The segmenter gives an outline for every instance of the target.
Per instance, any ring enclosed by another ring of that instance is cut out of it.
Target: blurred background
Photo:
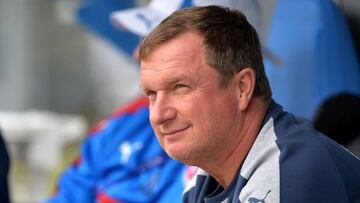
[[[87,1],[73,0],[0,0],[0,125],[11,159],[11,170],[9,175],[10,191],[12,202],[20,203],[24,202],[40,202],[54,190],[58,176],[77,154],[79,144],[88,131],[89,127],[123,104],[139,94],[138,81],[138,65],[131,57],[132,52],[140,39],[128,32],[117,30],[117,34],[122,40],[114,43],[114,39],[98,36],[99,32],[84,27],[84,21],[96,19],[93,23],[111,23],[107,16],[99,17],[85,8]],[[276,34],[268,27],[272,26],[273,13],[277,0],[264,0],[259,4],[262,12],[258,13],[256,9],[249,14],[253,16],[255,26],[258,28],[263,44],[267,44],[268,52],[267,57],[274,67],[285,62],[281,55],[272,51],[271,36]],[[359,61],[360,37],[360,0],[334,0],[339,10],[345,14],[351,35],[351,43],[355,48],[355,61]],[[147,5],[148,1],[144,0],[130,1],[117,0],[123,3],[124,8]],[[298,115],[312,119],[316,116],[317,109],[312,109],[308,114]],[[103,10],[112,9],[103,6]],[[269,71],[270,77],[275,73]],[[332,29],[342,29],[342,27],[336,27]]]
[[[87,133],[89,126],[94,124],[137,94],[138,90],[138,67],[128,54],[111,43],[95,36],[81,25],[77,16],[77,11],[81,5],[81,1],[71,0],[0,0],[0,123],[11,159],[11,170],[9,178],[11,195],[13,202],[39,202],[54,191],[57,176],[61,173],[63,169],[77,155],[79,143]],[[133,40],[133,44],[137,43],[137,39]]]

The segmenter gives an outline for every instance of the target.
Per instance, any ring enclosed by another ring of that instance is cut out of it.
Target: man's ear
[[[235,82],[234,80],[237,90],[237,95],[239,103],[239,109],[242,111],[246,110],[251,100],[255,88],[256,78],[254,70],[250,68],[245,68],[240,71],[234,76]]]

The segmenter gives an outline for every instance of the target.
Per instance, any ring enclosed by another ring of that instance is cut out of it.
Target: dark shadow
[[[354,140],[360,135],[360,96],[353,95],[351,94],[343,93],[336,96],[332,97],[327,100],[321,105],[314,118],[314,127],[318,130],[331,138],[340,144],[346,146]]]

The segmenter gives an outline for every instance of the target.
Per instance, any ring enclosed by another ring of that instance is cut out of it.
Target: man
[[[132,202],[162,202],[167,203],[181,202],[182,191],[185,185],[195,173],[196,168],[186,166],[169,158],[159,145],[148,119],[148,102],[146,98],[140,97],[129,103],[115,112],[103,121],[89,134],[81,145],[81,151],[78,159],[64,171],[59,181],[57,190],[47,202],[51,203],[62,202],[97,202],[101,203]],[[117,26],[142,37],[146,35],[163,19],[175,10],[185,6],[190,6],[191,1],[185,0],[170,1],[164,0],[155,0],[150,2],[148,6],[122,10],[113,13],[111,18]],[[80,16],[89,16],[103,19],[105,14],[99,15],[100,11],[92,11],[88,6],[96,8],[96,4],[101,4],[104,9],[110,9],[110,4],[122,5],[118,2],[107,1],[101,3],[87,4],[82,9]],[[103,28],[107,23],[95,23]],[[83,23],[90,21],[82,18]],[[134,57],[137,61],[137,50]],[[208,1],[202,3],[217,3]],[[219,1],[218,3],[224,3],[228,1]],[[150,22],[151,26],[147,26]],[[105,32],[104,34],[113,32]]]
[[[169,158],[159,145],[149,122],[148,115],[148,100],[143,97],[139,97],[118,110],[98,124],[86,138],[81,145],[81,149],[79,157],[73,164],[66,169],[59,180],[56,191],[50,199],[45,202],[52,203],[76,202],[87,203],[93,202],[100,203],[114,203],[143,202],[171,203],[181,202],[182,191],[185,185],[194,173],[191,168]],[[168,15],[154,9],[150,6],[145,7],[123,10],[116,12],[120,16],[127,14],[122,23],[132,18],[137,19],[137,15],[141,10],[144,14],[153,15],[157,15],[164,18]],[[97,15],[101,11],[94,11],[95,14],[88,9],[83,9],[82,15],[102,17]],[[102,8],[110,9],[109,3],[120,5],[123,3],[109,1],[95,4],[103,4]],[[183,4],[178,0],[176,5],[170,13]],[[130,30],[131,32],[145,35],[151,28],[140,33]],[[152,4],[161,5],[161,2],[168,2],[158,0]],[[129,29],[129,25],[124,25],[123,28]],[[102,28],[106,25],[100,23],[101,27]],[[86,6],[94,6],[96,5],[90,4]],[[136,25],[140,25],[137,20]],[[118,35],[115,39],[119,39]]]
[[[140,77],[143,91],[150,101],[150,120],[160,144],[169,156],[184,163],[200,167],[197,175],[187,187],[183,196],[183,202],[339,202],[360,202],[360,160],[325,136],[315,131],[307,121],[297,119],[289,113],[282,111],[282,107],[271,99],[271,91],[264,71],[260,46],[256,31],[248,22],[242,13],[215,6],[207,7],[195,7],[175,12],[167,18],[146,37],[140,47],[141,72]]]

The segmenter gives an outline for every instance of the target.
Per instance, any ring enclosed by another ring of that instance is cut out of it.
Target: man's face
[[[195,165],[201,165],[201,163],[216,160],[222,156],[227,156],[237,143],[241,114],[238,109],[238,99],[235,93],[236,89],[236,85],[231,81],[227,87],[223,88],[219,88],[219,76],[218,72],[207,64],[202,45],[202,36],[192,32],[187,32],[175,38],[156,47],[150,54],[146,61],[141,61],[141,85],[145,94],[149,98],[150,104],[150,120],[160,144],[171,157],[188,164]]]

